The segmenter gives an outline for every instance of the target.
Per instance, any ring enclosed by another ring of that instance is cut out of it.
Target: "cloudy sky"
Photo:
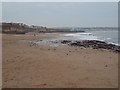
[[[40,25],[48,27],[90,27],[99,26],[97,27],[104,26],[110,26],[108,27],[117,26],[118,24],[118,3],[116,2],[73,2],[75,3],[71,2],[3,2],[2,5],[2,21],[5,22],[17,22],[24,23],[30,25],[34,24],[35,25]]]

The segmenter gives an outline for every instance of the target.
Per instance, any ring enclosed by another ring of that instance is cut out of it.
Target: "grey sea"
[[[65,34],[63,35],[70,38],[68,39],[79,40],[95,40],[104,41],[108,43],[111,43],[116,45],[120,45],[120,41],[119,43],[120,37],[118,35],[118,29],[112,29],[108,30],[110,29],[104,30],[105,29],[101,30],[103,29],[99,30],[95,29],[93,30],[86,30],[85,32],[79,33],[73,33]]]
[[[52,44],[54,43],[50,43],[52,42],[50,41],[55,42],[53,41],[66,40],[78,41],[81,40],[79,41],[84,40],[94,40],[103,41],[109,44],[113,44],[118,45],[120,46],[120,41],[119,43],[120,38],[118,34],[119,33],[118,29],[93,29],[95,30],[89,29],[91,30],[85,30],[85,32],[70,33],[60,33],[56,35],[50,34],[52,33],[43,34],[43,36],[47,36],[45,35],[49,36],[53,36],[57,38],[44,40],[41,42],[42,41],[39,42],[35,40],[36,43],[42,43],[50,45],[55,46],[59,46],[55,44],[55,45]],[[35,35],[38,36],[40,35]],[[18,34],[17,36],[19,36]]]

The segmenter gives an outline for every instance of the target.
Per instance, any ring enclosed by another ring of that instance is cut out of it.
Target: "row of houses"
[[[2,26],[2,32],[5,33],[16,33],[23,34],[29,32],[34,32],[45,31],[48,29],[46,27],[38,26],[33,26],[35,25],[29,26],[28,25],[21,23],[2,23],[0,26],[1,28]]]
[[[32,25],[31,26],[21,23],[2,23],[1,25],[0,23],[0,27],[2,28],[1,32],[2,30],[2,33],[6,33],[17,34],[24,34],[29,32],[42,33],[47,33],[62,32],[75,32],[80,31],[75,29],[76,30],[72,30],[68,28],[47,28],[42,26],[38,26]]]

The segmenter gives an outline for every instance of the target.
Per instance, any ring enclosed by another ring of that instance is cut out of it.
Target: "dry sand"
[[[0,34],[0,90],[2,87],[2,34]]]
[[[3,47],[2,45],[3,51],[3,57],[2,61],[3,69],[3,80],[2,85],[3,83],[3,88],[117,88],[118,86],[118,55],[117,53],[103,50],[99,50],[81,49],[78,48],[65,46],[66,47],[57,47],[41,46],[43,45],[38,46],[34,46],[30,47],[31,46],[27,43],[21,42],[18,40],[23,40],[42,39],[46,39],[51,37],[39,36],[40,37],[34,36],[36,37],[26,36],[28,37],[23,36],[5,35],[4,33],[3,38]]]

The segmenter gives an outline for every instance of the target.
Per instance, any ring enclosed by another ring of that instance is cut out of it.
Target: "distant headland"
[[[108,30],[112,29],[110,30],[115,29],[119,29],[116,27],[76,27],[72,28],[74,27],[63,28],[65,27],[61,28],[48,28],[44,26],[29,25],[22,23],[17,23],[9,22],[11,23],[3,22],[0,24],[0,28],[2,33],[13,34],[24,34],[29,32],[40,33],[49,33],[64,32],[70,32],[68,33],[73,32],[84,32],[88,30],[97,30],[95,29],[99,30],[103,30],[103,29],[105,30],[110,29]]]
[[[0,24],[1,29],[2,27],[2,33],[16,34],[24,34],[28,32],[42,33],[46,33],[57,32],[67,32],[71,30],[69,29],[63,29],[49,28],[41,26],[37,26],[33,25],[30,26],[22,23],[2,23],[3,24]]]

